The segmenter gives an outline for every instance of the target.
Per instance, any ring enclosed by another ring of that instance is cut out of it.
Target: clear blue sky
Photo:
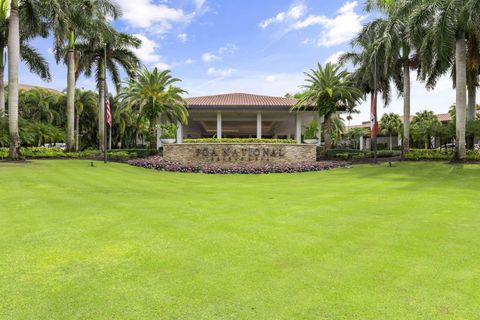
[[[349,41],[371,17],[362,11],[363,1],[272,0],[117,0],[123,10],[123,17],[115,23],[118,30],[136,34],[143,40],[143,47],[137,52],[147,67],[169,68],[175,76],[183,80],[182,84],[191,96],[230,92],[242,92],[272,95],[283,95],[288,92],[297,92],[304,79],[303,72],[315,67],[317,62],[335,61],[337,54],[350,49]],[[443,78],[435,92],[427,92],[420,83],[413,82],[412,112],[429,109],[439,113],[446,112],[455,98],[450,79]],[[24,83],[47,86],[61,90],[66,86],[66,69],[64,65],[55,65],[51,51],[52,39],[33,41],[34,45],[47,57],[51,64],[53,82],[46,84],[23,68],[20,79]],[[355,116],[353,123],[369,120],[368,106],[364,103],[360,108],[362,114]],[[80,78],[78,88],[95,89],[94,79]],[[402,100],[394,100],[389,108],[382,111],[402,113]]]

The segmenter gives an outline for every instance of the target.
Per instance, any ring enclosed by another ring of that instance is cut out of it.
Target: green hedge
[[[441,161],[447,161],[453,158],[454,152],[453,150],[428,149],[427,149],[412,149],[406,154],[406,159],[414,161],[422,160]],[[480,161],[480,150],[467,150],[467,160],[474,161]]]
[[[54,148],[36,147],[29,147],[27,148],[22,148],[21,151],[22,156],[28,159],[60,158],[84,159],[88,158],[99,159],[103,157],[103,153],[98,150],[87,150],[79,152],[65,152],[62,148],[52,147]],[[138,149],[140,150],[113,150],[108,152],[108,156],[110,160],[118,161],[122,161],[140,157],[145,157],[149,156],[148,150]],[[9,152],[9,148],[0,148],[0,158],[3,159],[8,158]]]
[[[204,138],[200,139],[184,139],[183,142],[186,143],[254,143],[277,144],[295,144],[297,141],[290,139],[267,139],[245,138],[225,138],[221,139],[211,138]]]
[[[325,152],[324,153],[325,158],[329,159],[348,160],[361,160],[371,158],[373,157],[373,152],[369,151],[365,151],[350,149],[332,149]],[[386,158],[397,157],[401,155],[401,152],[397,150],[380,150],[376,152],[378,158]]]

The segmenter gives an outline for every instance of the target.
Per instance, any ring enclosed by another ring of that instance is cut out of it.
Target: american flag
[[[112,127],[112,123],[111,110],[110,102],[109,98],[107,85],[105,81],[105,104],[106,124],[107,122],[109,126]]]
[[[371,136],[372,140],[377,134],[379,129],[379,127],[378,121],[376,115],[376,110],[375,106],[376,102],[375,100],[376,98],[376,94],[373,93],[371,96]]]

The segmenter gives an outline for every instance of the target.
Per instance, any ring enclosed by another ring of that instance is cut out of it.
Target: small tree
[[[187,104],[181,96],[187,92],[173,84],[182,81],[171,76],[169,69],[161,72],[156,68],[151,72],[145,67],[141,70],[137,71],[136,76],[128,82],[128,85],[120,95],[126,105],[139,109],[141,117],[148,120],[149,124],[149,130],[148,128],[150,149],[156,149],[156,126],[159,120],[163,116],[173,123],[177,121],[183,123],[187,122],[188,115]]]
[[[402,123],[401,119],[399,115],[394,113],[386,113],[382,116],[381,121],[381,127],[383,132],[388,134],[389,136],[389,149],[392,150],[393,148],[393,134],[396,133],[400,132],[402,127]]]
[[[431,142],[431,138],[435,136],[435,129],[440,122],[437,116],[431,111],[426,111],[417,112],[415,117],[412,122],[412,137],[416,142],[424,144],[425,149],[430,149],[432,146]]]
[[[332,116],[341,110],[352,110],[362,97],[362,93],[358,88],[347,70],[342,70],[342,65],[338,64],[327,63],[323,68],[319,63],[316,71],[312,69],[310,73],[304,73],[307,77],[306,81],[308,84],[303,86],[306,90],[292,109],[297,111],[304,109],[309,110],[313,109],[318,112],[320,116],[324,116],[324,120],[323,127],[325,131],[325,147],[327,150],[332,148],[332,135],[333,129]]]

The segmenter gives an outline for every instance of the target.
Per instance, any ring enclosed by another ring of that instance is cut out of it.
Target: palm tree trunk
[[[4,49],[6,48],[2,47],[4,48],[0,48],[1,52],[0,63],[0,116],[1,116],[5,114],[5,106],[6,102],[5,97],[5,85],[4,78],[5,68],[4,53]]]
[[[467,117],[467,122],[470,121],[475,120],[476,114],[476,87],[474,86],[469,86],[468,89],[468,98]]]
[[[156,125],[157,121],[155,118],[151,118],[149,121],[149,146],[150,150],[155,150],[157,149],[156,132]]]
[[[331,115],[326,115],[325,117],[324,124],[324,128],[325,132],[324,137],[325,146],[325,150],[330,150],[332,146],[332,130]]]
[[[467,112],[466,119],[467,123],[476,119],[476,87],[475,85],[471,85],[467,87],[468,91]],[[471,135],[467,137],[467,143],[468,149],[474,149],[475,139],[476,138],[472,135]]]
[[[466,141],[465,137],[466,119],[466,95],[467,97],[466,87],[467,83],[466,78],[466,53],[465,32],[461,31],[457,33],[456,42],[456,139],[457,143],[456,144],[455,159],[460,160],[464,160],[466,157]]]
[[[77,111],[75,115],[75,121],[76,123],[75,128],[76,126],[75,135],[75,151],[78,152],[79,150],[79,134],[80,130],[79,125],[79,118],[80,116]]]
[[[20,28],[18,6],[18,0],[11,0],[11,8],[9,22],[8,45],[8,82],[9,80],[8,91],[9,96],[8,103],[9,124],[10,142],[10,158],[13,160],[17,160],[21,157],[20,150],[20,142],[18,120],[18,116],[19,86],[18,82],[19,72],[20,44]]]
[[[409,150],[410,146],[410,114],[411,90],[410,69],[409,64],[410,63],[406,62],[403,67],[403,75],[404,97],[404,129],[402,147],[402,159],[404,159]]]
[[[72,30],[70,34],[70,38],[69,49],[67,55],[67,94],[67,132],[66,151],[73,151],[75,147],[74,131],[75,111],[75,58],[74,39],[75,35]]]

